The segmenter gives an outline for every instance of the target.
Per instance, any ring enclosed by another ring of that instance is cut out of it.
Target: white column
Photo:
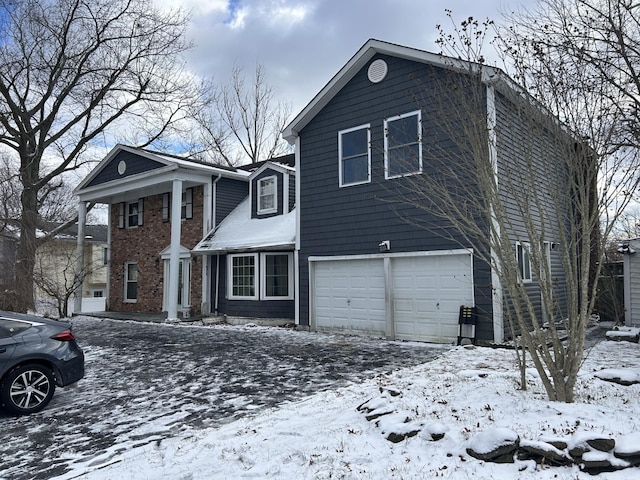
[[[86,202],[80,201],[78,204],[78,219],[77,240],[76,263],[76,278],[83,278],[85,274],[84,263],[84,250],[85,230],[87,209]],[[76,286],[74,294],[74,313],[79,314],[82,310],[83,281]]]
[[[177,179],[173,181],[171,205],[171,235],[170,250],[169,273],[168,304],[168,313],[167,320],[174,321],[178,319],[177,308],[179,281],[179,273],[181,225],[182,185],[182,180]]]

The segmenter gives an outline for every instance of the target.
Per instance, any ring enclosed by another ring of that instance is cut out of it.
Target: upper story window
[[[390,118],[385,121],[385,136],[384,140],[385,150],[385,178],[392,178],[421,173],[422,169],[421,115],[421,111],[416,111]]]
[[[181,204],[181,219],[189,219],[193,218],[193,188],[188,188],[182,193]],[[171,193],[168,192],[163,194],[162,199],[162,219],[164,223],[170,221],[171,215]]]
[[[361,184],[370,182],[371,163],[370,146],[370,125],[368,124],[341,131],[338,134],[339,164],[339,171],[340,187],[345,186]]]
[[[139,199],[138,201],[132,202],[122,202],[119,206],[118,228],[134,228],[143,225],[143,199]]]
[[[277,176],[271,176],[269,177],[262,178],[257,181],[257,191],[258,195],[257,204],[257,213],[262,214],[275,213],[277,210]]]
[[[527,283],[532,281],[532,274],[531,261],[529,251],[529,245],[516,242],[516,254],[519,272],[523,282]]]

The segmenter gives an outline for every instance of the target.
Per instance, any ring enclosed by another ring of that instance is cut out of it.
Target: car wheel
[[[5,409],[12,413],[21,415],[34,413],[39,411],[46,407],[52,398],[55,390],[55,384],[52,372],[44,366],[35,364],[28,364],[19,367],[9,373],[4,379],[0,385],[0,399]]]

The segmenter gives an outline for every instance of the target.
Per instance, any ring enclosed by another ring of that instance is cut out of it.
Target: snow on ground
[[[258,478],[281,479],[432,479],[584,479],[593,478],[576,467],[540,467],[531,462],[508,464],[485,463],[470,457],[465,451],[477,434],[496,428],[508,428],[518,433],[524,441],[534,442],[542,438],[577,438],[592,433],[620,438],[624,448],[632,448],[640,433],[640,385],[623,386],[597,378],[596,372],[616,370],[619,377],[640,373],[640,344],[606,341],[596,345],[588,354],[581,371],[574,404],[549,402],[537,375],[530,368],[525,392],[520,390],[513,351],[501,349],[455,347],[435,361],[377,376],[372,379],[321,393],[216,428],[182,430],[172,437],[114,453],[89,465],[80,463],[58,479],[169,479],[173,480]],[[395,444],[386,440],[383,432],[406,419],[423,428],[419,434]],[[368,420],[356,408],[371,398],[374,408],[392,408],[395,414],[379,424]],[[640,467],[616,472],[598,474],[597,479],[640,479]],[[446,433],[441,441],[432,441],[431,431]]]

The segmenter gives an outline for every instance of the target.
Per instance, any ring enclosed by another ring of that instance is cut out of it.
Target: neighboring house
[[[446,113],[432,106],[438,104],[438,85],[452,75],[464,75],[465,70],[451,67],[458,61],[427,52],[371,39],[348,62],[285,129],[283,136],[296,147],[298,229],[296,248],[299,254],[299,305],[297,323],[313,329],[371,334],[406,340],[449,342],[457,340],[460,306],[476,307],[478,314],[477,339],[500,342],[509,335],[503,317],[504,295],[499,280],[488,264],[480,260],[455,230],[438,234],[414,224],[439,221],[423,210],[409,204],[402,206],[403,219],[397,214],[398,198],[394,192],[401,189],[408,176],[428,174],[431,151],[421,133],[438,131],[438,123]],[[510,108],[511,84],[495,69],[477,65],[481,69],[486,103],[477,118],[486,119],[486,128],[497,136],[488,154],[497,159],[497,177],[509,168],[509,162],[520,155],[511,134],[527,135],[527,131]],[[540,293],[526,252],[514,241],[522,232],[511,232],[528,292],[540,312]],[[545,240],[555,282],[559,285],[557,303],[562,304],[564,278],[560,256],[553,251],[553,236]],[[401,163],[402,152],[412,151],[409,162]],[[515,229],[522,224],[513,212]],[[443,135],[441,144],[448,143]],[[416,99],[419,88],[420,104]]]
[[[58,313],[59,302],[65,303],[76,289],[75,280],[78,269],[77,260],[78,226],[74,225],[62,231],[40,245],[36,252],[34,274],[36,303],[38,311],[54,315]],[[80,272],[82,282],[83,312],[104,311],[107,282],[107,270],[106,266],[107,252],[107,225],[86,225],[84,231],[84,237],[82,258],[83,266]],[[45,229],[50,230],[59,226],[59,224],[48,224]]]
[[[631,327],[640,327],[640,238],[635,238],[623,243],[619,248],[618,251],[623,254],[624,288],[625,325]]]
[[[0,309],[9,310],[13,308],[13,302],[15,283],[15,268],[17,252],[17,236],[13,230],[5,226],[0,231]]]

